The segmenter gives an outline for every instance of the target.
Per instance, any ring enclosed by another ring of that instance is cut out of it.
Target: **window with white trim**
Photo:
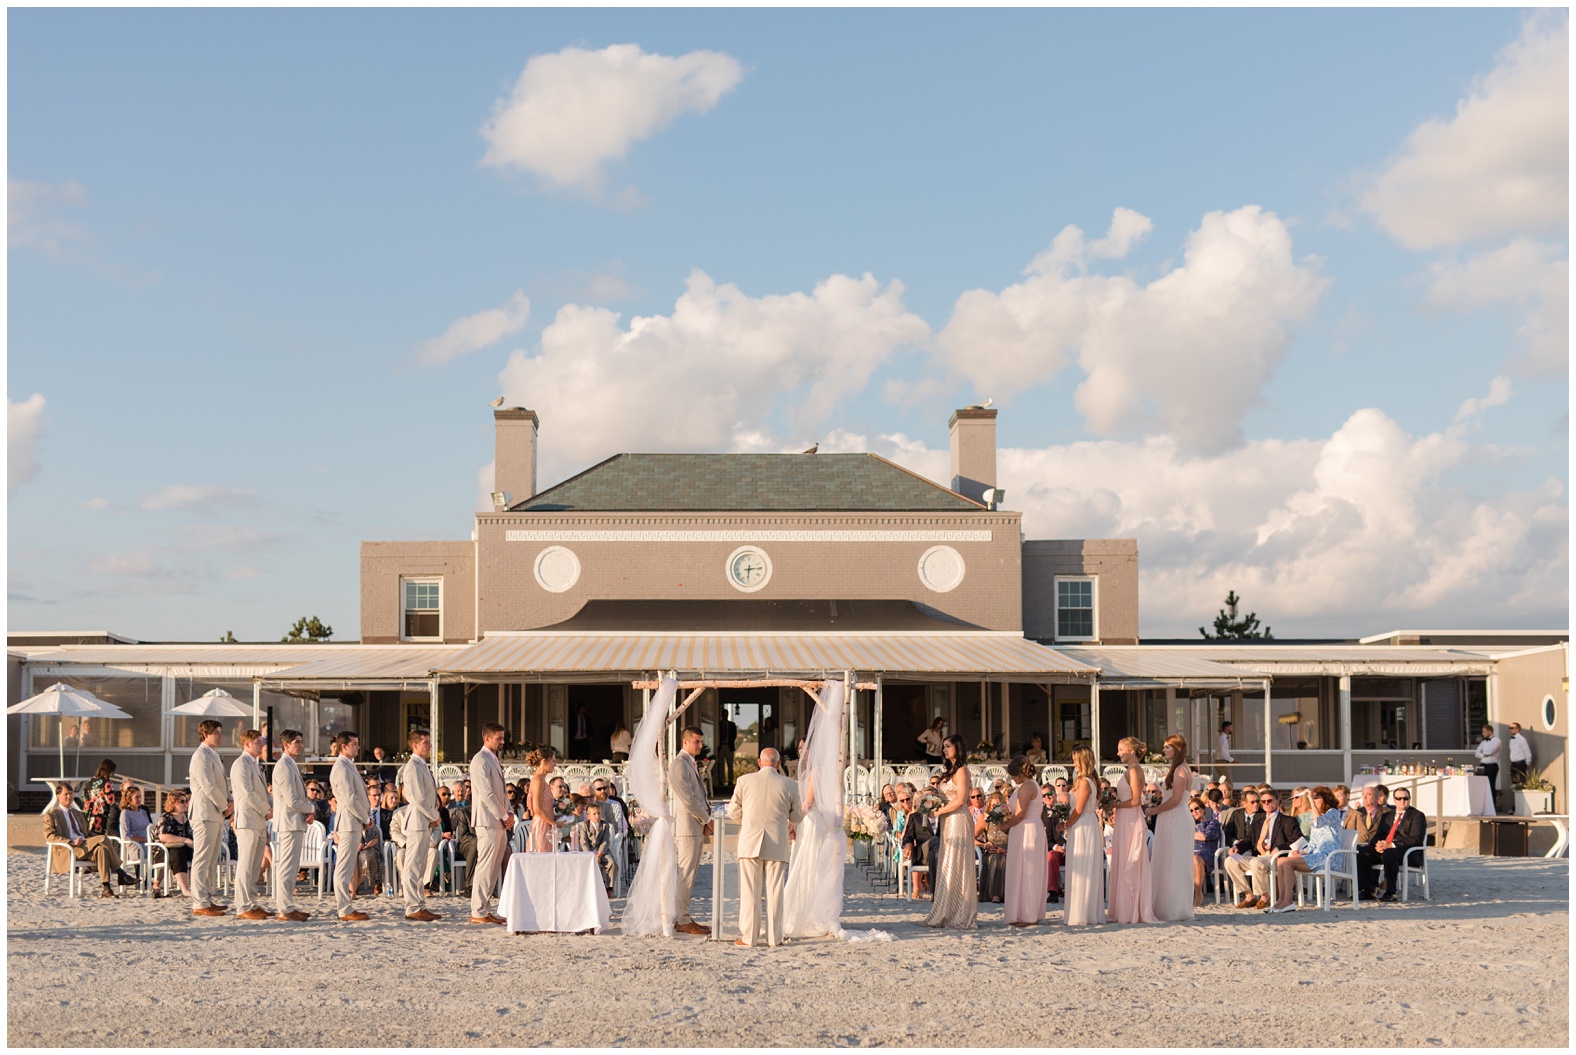
[[[1056,639],[1062,641],[1090,641],[1097,640],[1096,581],[1094,576],[1057,576],[1054,580],[1056,603]]]
[[[401,593],[401,635],[403,640],[441,640],[441,578],[424,579],[403,579]]]

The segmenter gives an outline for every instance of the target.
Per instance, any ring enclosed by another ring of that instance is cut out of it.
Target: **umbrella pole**
[[[57,744],[59,751],[59,776],[63,781],[64,775],[63,730],[64,714],[58,716],[59,727],[57,733]]]

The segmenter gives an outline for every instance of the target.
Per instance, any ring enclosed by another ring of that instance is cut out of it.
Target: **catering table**
[[[508,932],[577,932],[606,929],[611,919],[611,909],[593,853],[518,853],[511,855],[499,898],[499,911],[506,919]]]
[[[1464,774],[1440,775],[1358,774],[1351,778],[1352,802],[1359,802],[1361,787],[1382,782],[1389,789],[1392,803],[1396,788],[1406,787],[1412,792],[1412,806],[1431,816],[1493,816],[1496,812],[1488,780],[1485,776]]]

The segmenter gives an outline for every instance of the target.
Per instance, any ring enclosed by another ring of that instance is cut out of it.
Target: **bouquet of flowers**
[[[987,824],[998,825],[1004,822],[1006,815],[1005,807],[997,805],[990,808],[986,814]]]
[[[1065,823],[1070,816],[1071,808],[1069,804],[1056,803],[1050,807],[1050,814],[1056,820]]]
[[[656,818],[642,808],[637,807],[629,821],[631,831],[639,838],[645,838],[651,830]]]
[[[933,816],[947,804],[948,799],[936,790],[928,788],[920,793],[917,804],[917,809],[922,812]]]
[[[845,832],[852,838],[858,840],[869,840],[886,833],[889,829],[887,817],[873,806],[861,804],[848,807],[845,813],[844,824]]]
[[[1099,803],[1099,809],[1113,809],[1116,805],[1118,801],[1117,793],[1115,788],[1111,787],[1100,794]]]
[[[981,739],[967,755],[967,762],[982,762],[996,757],[997,751],[994,741]]]

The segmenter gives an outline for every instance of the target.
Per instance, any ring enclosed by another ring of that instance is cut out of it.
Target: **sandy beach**
[[[862,867],[847,869],[845,927],[885,931],[893,940],[850,943],[818,940],[748,951],[698,938],[632,939],[613,934],[519,937],[465,924],[460,901],[435,899],[445,921],[420,927],[404,922],[394,902],[370,899],[371,923],[341,925],[323,900],[324,917],[302,924],[196,919],[180,900],[74,900],[42,893],[42,852],[18,847],[8,851],[8,1041],[11,1046],[123,1047],[190,1046],[959,1046],[1568,1046],[1568,862],[1437,853],[1431,865],[1435,900],[1267,916],[1208,905],[1193,924],[1067,930],[1054,904],[1048,925],[1020,933],[1001,923],[999,906],[982,906],[978,931],[937,933],[917,925],[929,906],[867,885]],[[703,865],[696,892],[710,891],[709,865]],[[697,896],[697,918],[710,907]]]

